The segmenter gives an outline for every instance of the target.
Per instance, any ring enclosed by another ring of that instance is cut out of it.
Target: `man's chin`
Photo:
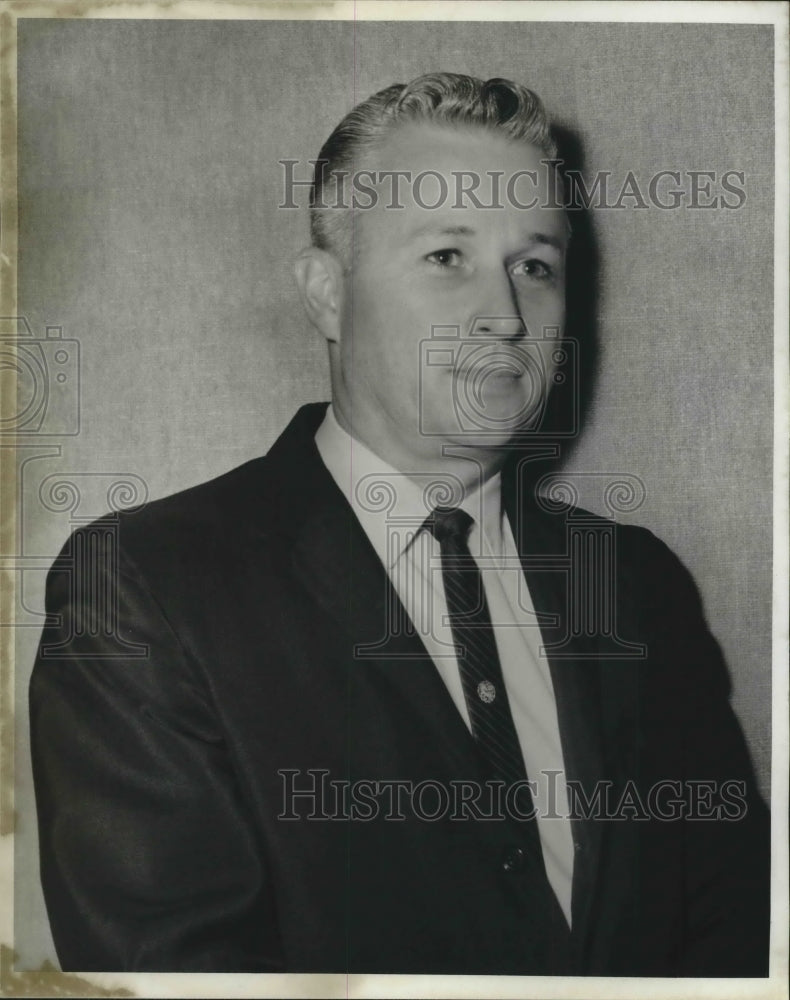
[[[500,451],[510,445],[519,435],[522,425],[515,424],[511,426],[499,427],[495,429],[462,429],[456,428],[447,432],[445,439],[445,449],[456,449],[465,448],[476,451]]]

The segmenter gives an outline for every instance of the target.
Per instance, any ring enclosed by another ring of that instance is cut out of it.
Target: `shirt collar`
[[[449,504],[459,506],[473,517],[475,523],[470,534],[470,547],[474,553],[475,538],[480,538],[479,528],[482,524],[484,541],[495,554],[502,551],[502,523],[501,478],[499,473],[487,480],[482,487],[469,491],[461,497],[455,483],[449,482],[447,491],[442,490],[442,473],[410,475],[399,472],[340,426],[330,405],[315,437],[316,446],[325,465],[352,508],[385,567],[390,571],[409,547],[435,505],[448,505],[448,494],[452,497]]]

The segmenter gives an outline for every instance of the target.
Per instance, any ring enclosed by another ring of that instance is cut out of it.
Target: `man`
[[[30,689],[43,888],[64,969],[719,976],[767,975],[768,829],[741,732],[729,706],[727,674],[690,577],[664,545],[643,529],[621,527],[537,495],[532,486],[549,448],[543,425],[547,396],[572,355],[563,337],[569,224],[557,196],[550,129],[537,96],[510,82],[438,73],[386,89],[352,110],[320,153],[312,195],[312,244],[297,261],[297,281],[309,318],[328,343],[333,403],[303,407],[267,455],[201,486],[75,533],[49,576],[47,625]]]

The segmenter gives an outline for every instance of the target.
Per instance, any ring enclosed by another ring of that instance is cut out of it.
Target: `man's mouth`
[[[501,351],[488,355],[475,357],[454,366],[454,376],[481,382],[491,379],[516,380],[523,378],[526,373],[524,359],[514,355]]]

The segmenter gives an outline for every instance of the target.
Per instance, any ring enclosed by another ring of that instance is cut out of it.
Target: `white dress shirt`
[[[440,474],[401,474],[340,427],[330,406],[315,438],[321,458],[351,506],[387,572],[404,607],[441,676],[456,707],[471,730],[443,588],[439,545],[428,530],[419,530],[434,506],[460,506],[475,519],[467,543],[479,566],[513,718],[529,780],[537,783],[537,792],[533,796],[547,876],[570,926],[574,851],[568,812],[567,790],[555,699],[547,659],[540,654],[541,635],[508,519],[502,509],[500,475],[495,475],[474,491],[464,493],[460,483]]]

